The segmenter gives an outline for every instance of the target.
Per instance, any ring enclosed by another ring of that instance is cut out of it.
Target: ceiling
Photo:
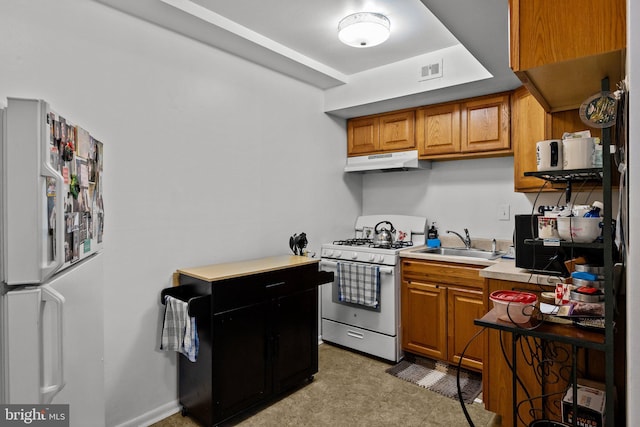
[[[480,88],[477,82],[456,89],[468,92],[469,96],[512,89],[520,84],[508,67],[508,53],[507,0],[232,0],[96,0],[124,12],[308,83],[322,89],[328,89],[347,84],[360,74],[422,55],[461,44],[494,76]],[[391,36],[383,45],[363,49],[346,46],[339,41],[337,35],[338,21],[348,15],[362,10],[385,14],[391,22]],[[454,95],[462,98],[464,93]]]
[[[347,75],[388,64],[435,50],[445,48],[459,43],[454,37],[419,0],[383,0],[367,1],[322,0],[318,1],[283,0],[191,0],[194,2],[301,54]],[[344,45],[338,40],[337,33],[338,22],[345,16],[359,11],[372,11],[386,15],[392,23],[392,32],[390,38],[382,45],[366,49],[355,48]]]

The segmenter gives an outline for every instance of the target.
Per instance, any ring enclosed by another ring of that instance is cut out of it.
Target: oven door
[[[380,265],[380,296],[378,308],[376,309],[355,304],[338,301],[338,285],[337,262],[323,259],[320,263],[321,270],[333,272],[335,277],[334,282],[321,285],[322,301],[322,318],[395,337],[397,333],[399,300],[398,287],[396,281],[396,267]],[[352,263],[356,265],[365,263]]]

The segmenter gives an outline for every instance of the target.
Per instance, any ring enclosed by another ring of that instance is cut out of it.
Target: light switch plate
[[[510,205],[508,204],[503,204],[498,206],[497,213],[497,219],[503,221],[508,221],[510,218]]]

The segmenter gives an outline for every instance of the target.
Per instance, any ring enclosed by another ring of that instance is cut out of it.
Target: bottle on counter
[[[434,223],[433,221],[431,226],[427,232],[427,246],[436,248],[441,246],[441,243],[439,238],[438,237],[438,231],[436,227],[435,226],[435,221]]]

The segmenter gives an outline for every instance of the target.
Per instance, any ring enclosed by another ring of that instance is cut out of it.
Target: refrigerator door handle
[[[63,266],[65,257],[64,249],[65,235],[65,221],[63,195],[65,187],[64,177],[49,164],[50,154],[48,151],[48,144],[43,143],[43,149],[40,174],[45,179],[45,190],[47,185],[47,178],[51,178],[55,180],[56,186],[55,224],[55,245],[56,243],[55,253],[52,261],[42,267],[41,279],[42,283],[52,276]],[[45,130],[42,131],[46,133],[42,136],[42,141],[49,141]]]
[[[52,343],[56,348],[52,354],[55,359],[51,364],[53,371],[52,378],[55,378],[54,384],[42,384],[40,388],[40,404],[50,404],[53,398],[65,385],[63,364],[64,366],[63,330],[64,310],[65,298],[51,287],[45,285],[41,287],[43,304],[51,303],[55,305],[54,314],[55,312],[55,328],[56,338]],[[40,324],[44,325],[44,320],[43,316],[44,310],[40,310]],[[43,333],[40,338],[44,342]],[[45,352],[42,350],[43,358]],[[41,348],[44,344],[42,341]]]

